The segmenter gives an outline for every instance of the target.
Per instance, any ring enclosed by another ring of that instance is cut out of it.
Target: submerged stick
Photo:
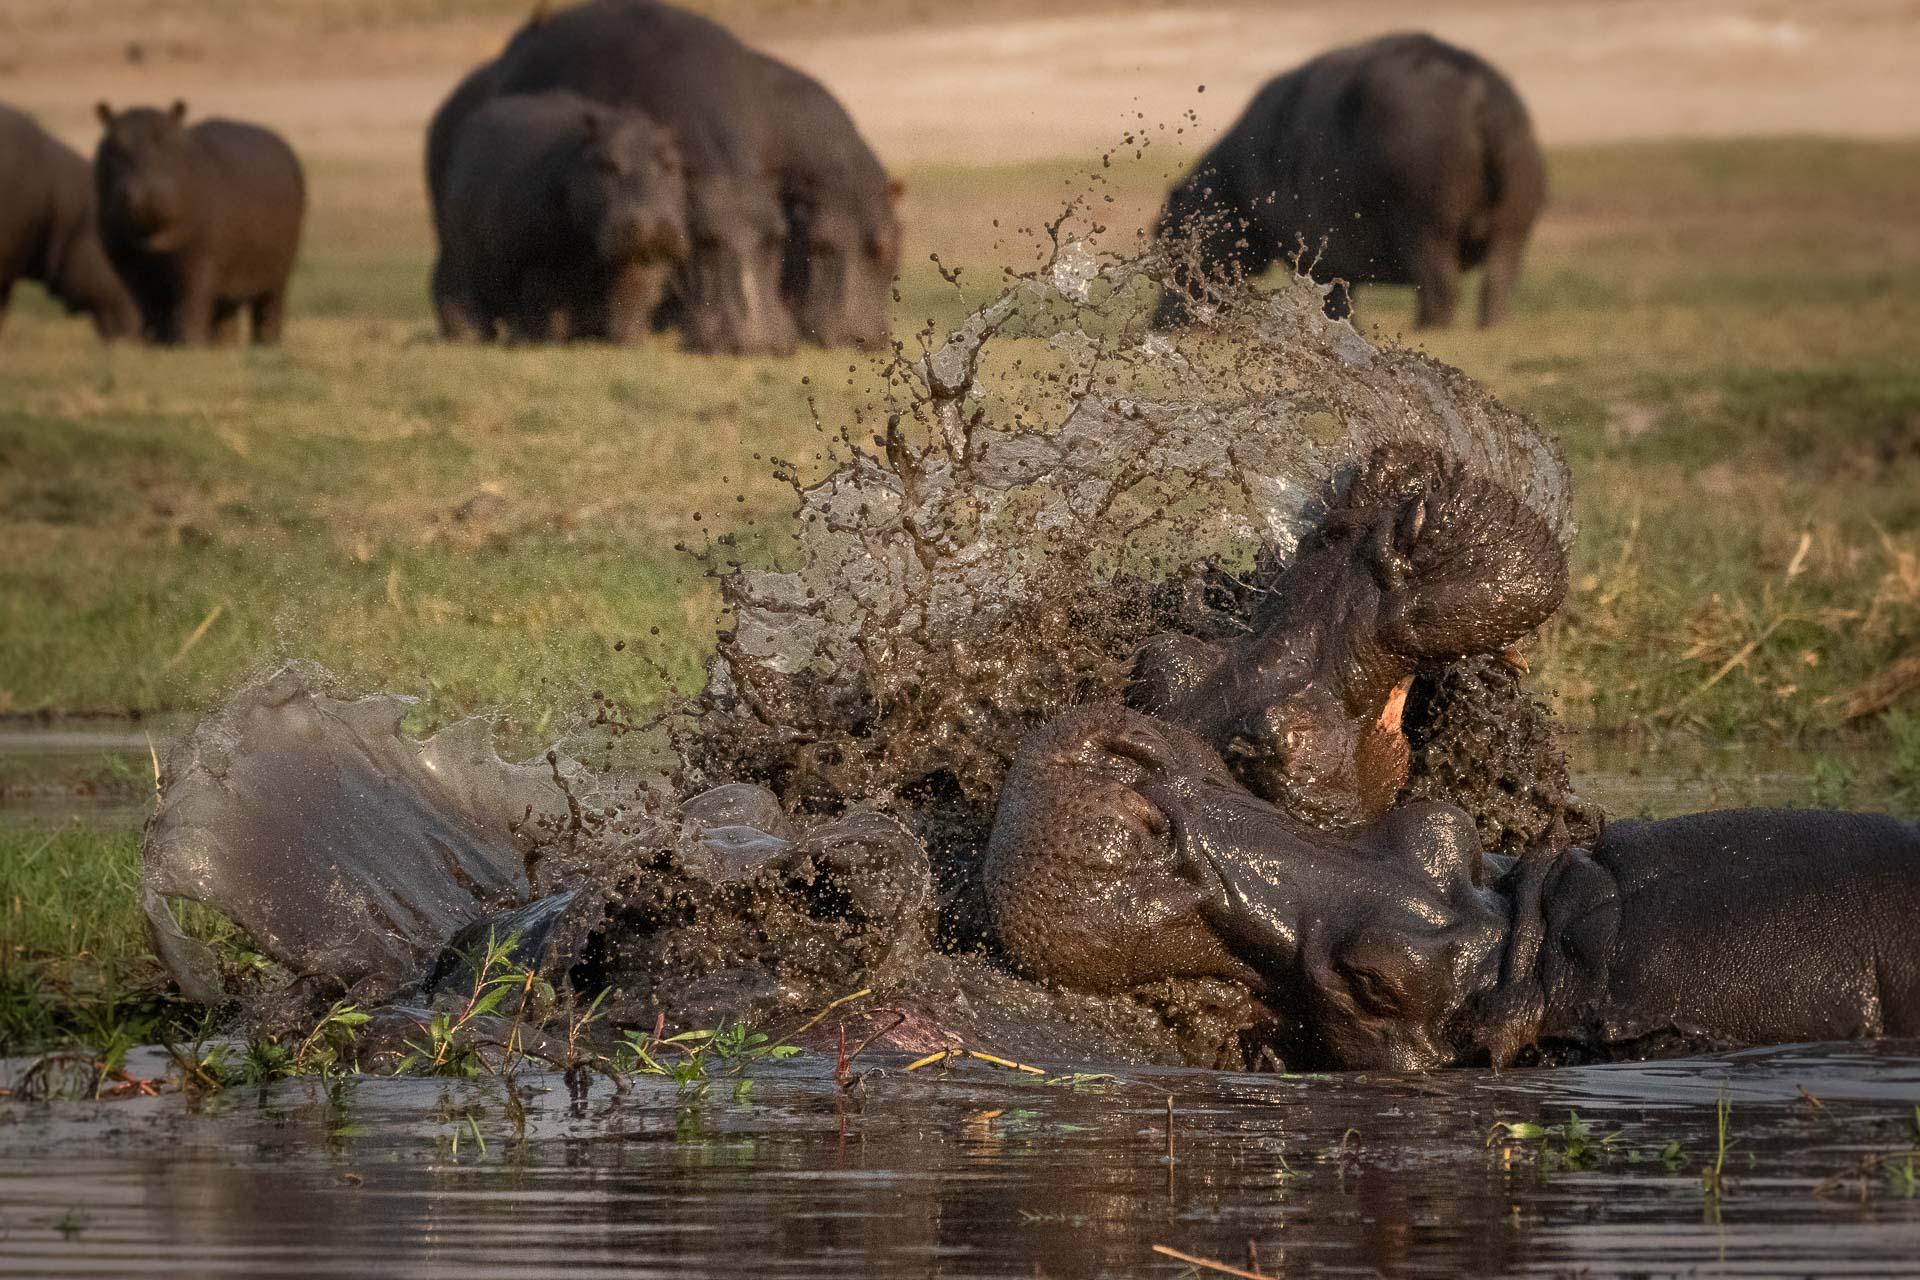
[[[1154,1252],[1192,1266],[1222,1274],[1241,1278],[1245,1280],[1279,1280],[1269,1273],[1240,1268],[1224,1263],[1185,1253],[1162,1244],[1154,1244],[1149,1247]]]
[[[872,994],[872,988],[868,987],[835,999],[825,1006],[817,1013],[789,1034],[788,1038],[798,1037],[815,1026],[836,1008],[856,1000],[864,998]]]
[[[984,1052],[960,1047],[948,1047],[928,1054],[906,1066],[903,1071],[910,1072],[935,1064],[959,1058],[973,1058],[1001,1068],[1043,1077],[1047,1074],[1043,1069]]]

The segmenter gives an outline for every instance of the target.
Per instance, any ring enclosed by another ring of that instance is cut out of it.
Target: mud
[[[1248,631],[1302,537],[1319,525],[1383,445],[1424,450],[1525,507],[1562,550],[1574,535],[1567,469],[1555,443],[1456,371],[1410,352],[1378,348],[1323,313],[1321,290],[1304,281],[1271,293],[1234,292],[1177,339],[1144,331],[1145,308],[1166,261],[1103,257],[1056,225],[1054,255],[946,339],[897,344],[867,404],[831,435],[824,477],[810,484],[782,463],[799,499],[793,546],[774,570],[741,565],[726,534],[701,551],[729,608],[702,693],[668,721],[681,764],[669,785],[584,768],[556,753],[515,766],[494,755],[485,725],[467,724],[420,743],[399,735],[402,699],[340,699],[321,672],[294,668],[248,689],[174,751],[146,844],[146,897],[160,951],[196,999],[230,994],[202,949],[171,926],[167,898],[193,897],[232,915],[288,972],[279,994],[314,1011],[343,993],[364,1001],[427,999],[419,975],[449,966],[444,943],[520,934],[524,958],[585,999],[603,990],[608,1025],[696,1027],[735,1017],[777,1026],[860,986],[877,991],[870,1034],[901,1049],[983,1042],[1008,1052],[1224,1067],[1275,1065],[1261,1007],[1234,982],[1165,982],[1115,997],[1073,995],[1012,978],[995,957],[978,867],[1005,772],[1024,737],[1064,707],[1123,696],[1143,641],[1170,632],[1217,640]],[[1463,803],[1498,847],[1521,846],[1584,820],[1548,717],[1517,682],[1476,667],[1429,672],[1415,702],[1416,793]]]

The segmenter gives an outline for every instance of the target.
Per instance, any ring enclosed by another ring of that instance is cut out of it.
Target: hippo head
[[[187,230],[186,217],[190,201],[189,140],[185,126],[186,103],[176,100],[169,109],[133,108],[116,113],[102,100],[95,110],[105,130],[96,152],[95,169],[100,215],[114,230],[153,252],[171,251]]]
[[[1170,976],[1234,977],[1248,982],[1268,1005],[1297,1025],[1297,1042],[1285,1047],[1289,1065],[1421,1070],[1455,1061],[1471,997],[1491,983],[1508,932],[1509,904],[1487,884],[1471,818],[1448,805],[1410,806],[1369,827],[1342,837],[1310,828],[1245,790],[1206,743],[1177,727],[1120,707],[1092,706],[1065,712],[1023,747],[1004,791],[985,867],[995,927],[1015,966],[1031,976],[1080,990],[1111,991]]]
[[[1424,446],[1397,444],[1375,450],[1275,579],[1247,637],[1216,648],[1171,638],[1142,651],[1135,704],[1187,727],[1215,746],[1249,788],[1301,819],[1329,828],[1365,823],[1385,812],[1405,783],[1408,754],[1399,719],[1409,680],[1418,672],[1464,656],[1501,652],[1534,630],[1559,607],[1566,589],[1566,556],[1548,522],[1509,491]]]
[[[790,354],[796,343],[794,320],[780,293],[787,227],[774,185],[767,177],[710,169],[689,175],[689,229],[693,247],[685,269],[684,301],[687,345],[695,351],[736,354]]]
[[[638,113],[614,113],[593,109],[585,113],[585,133],[579,161],[568,170],[563,196],[571,224],[594,244],[597,258],[608,264],[652,263],[665,264],[685,260],[689,247],[686,225],[686,185],[681,157],[669,133]]]
[[[889,338],[892,289],[900,258],[901,231],[894,207],[901,187],[879,175],[871,190],[856,192],[831,191],[812,198],[791,196],[787,202],[789,235],[781,288],[797,312],[802,336],[822,346],[878,347]]]
[[[1193,736],[1117,707],[1089,707],[1063,715],[1027,738],[1002,791],[982,873],[997,933],[1016,968],[1031,978],[1078,990],[1113,992],[1165,977],[1226,977],[1258,987],[1263,983],[1255,968],[1233,955],[1200,915],[1200,888],[1179,870],[1167,815],[1140,792],[1151,766],[1140,757],[1178,756],[1195,773],[1220,766],[1212,751]],[[1138,748],[1136,738],[1156,734],[1153,750]]]

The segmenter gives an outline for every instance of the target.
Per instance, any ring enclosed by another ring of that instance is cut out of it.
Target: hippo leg
[[[181,282],[178,295],[164,317],[161,335],[163,341],[185,345],[206,345],[214,334],[215,304],[208,275],[202,270],[189,276]]]
[[[279,342],[283,328],[285,309],[285,291],[276,291],[256,299],[251,308],[252,342],[257,345],[269,345]]]
[[[1511,235],[1496,240],[1489,248],[1485,264],[1480,301],[1478,325],[1488,327],[1504,320],[1510,308],[1512,294],[1520,274],[1526,244],[1524,236]]]
[[[1417,242],[1413,275],[1417,291],[1416,328],[1445,327],[1451,324],[1457,307],[1460,291],[1460,271],[1457,252],[1452,242],[1427,232]]]
[[[447,257],[443,254],[436,258],[431,277],[431,294],[441,336],[446,341],[477,342],[489,340],[493,335],[491,323],[487,320],[471,290],[463,286],[461,274],[448,265]]]
[[[215,345],[229,345],[238,341],[240,304],[217,302],[213,309],[208,341]]]

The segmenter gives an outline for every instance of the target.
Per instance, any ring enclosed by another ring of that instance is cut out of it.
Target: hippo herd
[[[747,45],[713,21],[656,0],[588,0],[553,13],[540,7],[491,59],[466,74],[432,116],[425,141],[426,188],[438,247],[429,287],[441,335],[456,340],[629,342],[672,329],[692,352],[785,355],[800,342],[876,348],[887,341],[901,248],[900,191],[836,97],[811,76]],[[1337,286],[1326,299],[1330,316],[1346,315],[1354,286],[1372,281],[1416,285],[1419,325],[1448,323],[1456,305],[1461,270],[1486,265],[1480,323],[1503,317],[1545,189],[1544,162],[1514,88],[1482,59],[1425,35],[1394,35],[1328,53],[1274,79],[1170,194],[1154,230],[1179,254],[1154,318],[1160,327],[1182,324],[1220,286],[1280,264]],[[21,114],[0,106],[0,175],[14,195],[0,221],[0,315],[14,280],[36,280],[71,311],[90,315],[101,335],[191,345],[229,336],[247,311],[256,343],[278,339],[307,196],[299,164],[283,139],[256,125],[212,118],[188,124],[179,102],[168,108],[98,109],[103,131],[89,181],[84,161]]]

